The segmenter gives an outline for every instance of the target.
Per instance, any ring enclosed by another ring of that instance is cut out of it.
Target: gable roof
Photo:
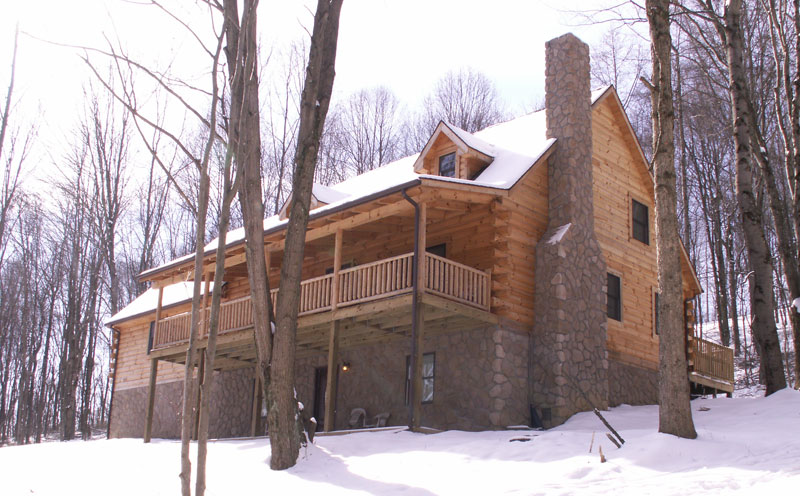
[[[421,153],[406,157],[330,186],[313,184],[312,196],[319,206],[311,211],[310,219],[337,211],[420,184],[422,179],[434,182],[458,183],[498,190],[509,190],[536,164],[548,155],[557,140],[546,138],[546,111],[540,110],[506,122],[494,125],[475,133],[471,133],[445,122],[441,121]],[[468,148],[493,159],[491,163],[473,180],[469,180],[416,173],[415,169],[421,158],[440,134],[444,134],[464,150]],[[625,129],[632,139],[632,145],[642,165],[652,179],[652,175],[647,166],[647,161],[613,85],[591,92],[592,107],[611,98],[623,117]],[[147,306],[144,301],[151,302],[154,309],[157,290],[150,289],[108,321],[107,325],[135,317],[135,310]],[[289,223],[286,217],[279,214],[264,219],[264,234],[282,229]],[[144,278],[193,259],[194,254],[189,254],[139,274]],[[244,241],[244,228],[238,228],[227,233],[227,247]],[[682,242],[681,251],[696,288],[702,293],[702,288]],[[185,295],[181,302],[191,298],[191,283],[177,283],[186,287],[172,291]],[[218,241],[214,239],[203,248],[206,254],[213,253],[216,249]],[[291,195],[282,208],[282,214],[291,201]],[[167,292],[165,287],[164,306],[167,306]]]
[[[546,114],[543,109],[502,123],[496,124],[473,134],[442,121],[436,129],[445,133],[451,139],[456,139],[464,146],[493,158],[492,162],[473,180],[415,173],[414,166],[423,153],[406,157],[330,186],[314,185],[314,193],[321,202],[326,204],[311,210],[310,219],[359,203],[367,199],[385,195],[404,187],[409,187],[424,179],[431,182],[456,183],[498,190],[509,190],[538,162],[550,152],[556,140],[546,138]],[[194,254],[189,254],[139,274],[140,279],[147,278],[163,270],[192,260]],[[288,219],[275,215],[264,219],[264,232],[282,229],[288,223]],[[244,241],[244,228],[238,228],[227,233],[226,246],[238,244]],[[607,93],[614,93],[612,85],[591,92],[592,106]],[[218,242],[216,238],[204,246],[204,253],[214,253]],[[326,203],[321,197],[332,201]]]

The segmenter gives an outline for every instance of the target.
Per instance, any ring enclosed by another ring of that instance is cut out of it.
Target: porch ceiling
[[[394,341],[400,343],[404,340],[410,340],[412,316],[412,294],[406,294],[343,308],[336,311],[305,316],[298,318],[297,343],[297,359],[328,352],[330,331],[334,319],[340,322],[339,333],[339,350]],[[459,330],[475,329],[497,323],[497,317],[490,313],[428,293],[421,295],[424,308],[424,335],[434,335]],[[219,336],[214,368],[218,370],[229,370],[253,366],[255,362],[255,347],[252,328],[223,334]],[[187,345],[182,345],[151,352],[151,357],[184,365]],[[198,343],[198,349],[207,346],[207,339],[200,339]]]

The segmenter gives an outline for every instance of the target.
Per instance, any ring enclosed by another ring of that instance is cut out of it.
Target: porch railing
[[[692,365],[692,372],[715,380],[733,385],[734,377],[734,356],[731,348],[699,338],[693,337],[690,345]]]
[[[337,307],[343,307],[412,292],[413,252],[338,271]],[[468,305],[488,311],[490,307],[490,274],[433,254],[426,254],[425,273],[425,291]],[[333,306],[333,273],[306,280],[301,283],[300,306],[299,316],[332,310]],[[153,349],[168,347],[188,340],[191,317],[190,311],[159,320],[153,343]],[[222,303],[220,311],[220,334],[253,326],[252,308],[249,295]],[[277,299],[278,288],[269,293],[274,308]],[[208,333],[204,325],[201,329],[201,337]],[[206,309],[204,323],[208,318],[210,312]]]
[[[413,253],[401,255],[339,271],[339,285],[338,306],[344,306],[360,303],[391,296],[410,291],[412,286]]]
[[[427,254],[426,261],[426,273],[425,278],[426,290],[432,293],[451,298],[462,303],[477,307],[488,311],[490,307],[490,278],[489,273],[461,264],[433,254]]]

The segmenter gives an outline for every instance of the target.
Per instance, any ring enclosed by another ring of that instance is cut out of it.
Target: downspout
[[[419,205],[407,195],[406,189],[402,189],[401,193],[405,200],[409,202],[413,206],[415,211],[414,232],[414,263],[412,269],[412,315],[410,367],[412,371],[416,370],[416,361],[417,353],[416,346],[417,324],[418,288],[418,269],[420,257],[419,237],[420,221],[420,212]],[[411,379],[410,383],[408,411],[408,425],[410,431],[413,427],[413,406],[415,395],[415,381]]]
[[[120,331],[111,327],[112,335],[112,346],[116,341],[116,349],[114,353],[114,370],[112,378],[112,382],[111,395],[109,404],[106,440],[110,439],[110,431],[115,390],[118,365],[118,359],[120,344]]]

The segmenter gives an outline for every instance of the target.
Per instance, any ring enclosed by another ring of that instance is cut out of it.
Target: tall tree
[[[450,71],[437,82],[433,90],[423,101],[423,111],[410,122],[406,124],[406,138],[404,154],[408,155],[419,152],[424,146],[441,119],[468,132],[475,132],[502,121],[505,116],[502,102],[492,81],[483,73],[472,68],[463,68],[457,71]]]
[[[295,465],[301,441],[297,431],[297,403],[294,390],[294,378],[297,319],[300,297],[300,286],[305,243],[305,233],[308,221],[311,193],[320,142],[333,88],[340,13],[343,0],[318,0],[311,40],[305,80],[301,101],[300,121],[293,173],[293,199],[290,211],[282,264],[276,316],[277,323],[274,339],[268,408],[272,455],[270,464],[273,469],[284,469]]]
[[[401,137],[398,116],[400,105],[396,96],[386,86],[357,91],[344,101],[336,105],[328,119],[325,132],[330,135],[329,147],[337,152],[341,158],[335,165],[347,169],[338,171],[348,174],[357,175],[381,166],[399,158]]]
[[[736,175],[737,195],[742,218],[743,231],[753,275],[750,281],[751,297],[752,327],[761,357],[767,395],[786,387],[786,380],[782,362],[774,314],[773,270],[770,252],[764,233],[763,217],[753,189],[752,152],[748,125],[751,109],[748,104],[746,74],[743,56],[744,42],[741,26],[743,0],[729,0],[725,6],[723,27],[718,21],[717,26],[725,42],[729,77],[729,89],[732,106],[733,132],[736,151]]]
[[[670,0],[647,0],[645,8],[650,29],[653,70],[651,88],[653,139],[653,160],[655,176],[656,238],[660,297],[659,302],[660,333],[659,348],[659,431],[685,438],[696,439],[689,400],[688,368],[684,351],[686,340],[684,325],[684,307],[683,303],[679,238],[678,233],[674,130],[674,115],[671,61],[672,40],[670,29]]]

